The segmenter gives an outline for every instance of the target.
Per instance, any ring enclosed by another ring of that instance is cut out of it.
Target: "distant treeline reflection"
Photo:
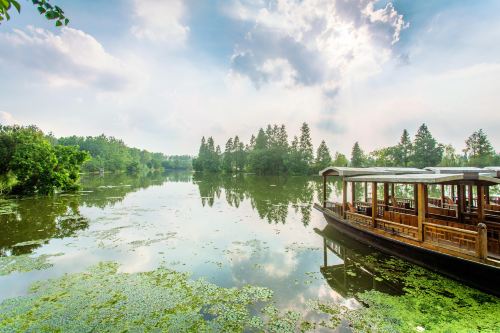
[[[252,208],[258,212],[260,218],[272,223],[285,223],[290,209],[302,215],[302,224],[309,225],[312,205],[315,200],[321,200],[320,195],[323,185],[320,177],[311,177],[303,176],[291,177],[269,176],[260,176],[248,174],[237,174],[231,175],[219,174],[195,173],[192,180],[198,185],[202,205],[212,207],[216,198],[224,198],[230,206],[239,207],[244,201],[248,200]],[[337,180],[328,183],[328,191],[337,193],[342,185]]]
[[[89,219],[80,213],[81,209],[93,207],[102,208],[115,205],[123,201],[128,194],[152,186],[159,186],[166,182],[191,182],[192,173],[182,172],[170,172],[168,173],[152,173],[133,176],[125,174],[111,174],[103,176],[89,175],[82,177],[83,190],[79,193],[48,196],[27,197],[20,199],[0,200],[0,256],[26,254],[32,252],[50,239],[70,237],[79,231],[89,228]]]

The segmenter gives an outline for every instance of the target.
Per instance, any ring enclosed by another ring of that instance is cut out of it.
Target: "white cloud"
[[[188,37],[189,31],[189,27],[183,24],[182,21],[186,13],[185,3],[181,0],[134,0],[133,4],[134,8],[134,13],[138,21],[137,25],[132,26],[131,31],[137,38],[166,43],[175,46],[182,45]]]
[[[379,9],[374,8],[375,0],[342,1],[320,0],[301,1],[293,0],[280,0],[275,2],[259,1],[237,1],[225,11],[233,18],[253,23],[253,27],[235,49],[232,59],[233,70],[248,76],[258,86],[269,81],[282,81],[282,77],[270,76],[261,69],[272,60],[279,59],[288,63],[288,71],[294,73],[294,81],[298,84],[320,86],[328,96],[334,95],[346,80],[361,80],[381,71],[382,65],[390,59],[392,45],[398,41],[402,30],[408,26],[390,3]]]
[[[58,35],[44,29],[29,26],[26,30],[15,29],[10,33],[0,33],[0,44],[10,46],[0,49],[0,59],[11,64],[15,64],[42,74],[44,79],[52,86],[58,86],[94,87],[102,91],[122,91],[135,81],[135,73],[133,67],[121,60],[108,53],[96,39],[83,31],[71,28],[63,28]]]

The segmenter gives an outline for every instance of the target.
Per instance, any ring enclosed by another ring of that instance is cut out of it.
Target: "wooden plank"
[[[485,202],[486,204],[490,204],[490,195],[489,186],[485,186]]]
[[[428,222],[423,222],[423,225],[426,225],[446,230],[452,231],[458,233],[466,234],[471,235],[477,235],[477,232],[475,231],[465,229],[457,228],[449,226],[439,224]]]
[[[347,210],[347,181],[343,180],[343,184],[342,199],[342,208],[344,219],[345,217],[345,213]]]
[[[367,182],[364,182],[364,202],[367,202],[368,196],[368,189],[367,185],[368,186]]]
[[[477,241],[478,246],[477,249],[478,253],[478,257],[483,260],[487,258],[488,253],[487,242],[487,228],[485,224],[483,223],[479,223],[478,226],[478,243]]]
[[[485,214],[484,210],[485,206],[484,191],[484,187],[479,185],[477,187],[477,215],[479,223],[484,222]]]
[[[372,225],[375,229],[376,225],[376,222],[378,211],[377,189],[377,184],[376,182],[372,182],[371,187],[372,185]]]
[[[354,206],[354,202],[356,201],[356,184],[355,182],[351,182],[351,202]]]
[[[468,202],[469,212],[473,211],[472,210],[473,204],[473,189],[472,185],[469,185],[468,188]]]
[[[383,194],[384,206],[384,210],[388,210],[389,202],[389,185],[388,183],[384,183],[383,186]]]
[[[414,184],[414,197],[413,202],[414,200],[414,206],[413,206],[415,213],[415,215],[418,215],[418,189],[417,184]]]
[[[463,215],[466,209],[465,201],[465,186],[463,185],[458,185],[457,187],[458,193],[457,191],[458,200],[457,211],[460,223],[461,222],[463,222],[464,217]]]
[[[445,185],[443,184],[441,184],[441,207],[444,207],[445,201]]]
[[[425,221],[426,214],[425,207],[425,191],[424,184],[420,183],[416,185],[417,191],[417,199],[416,197],[417,204],[418,228],[418,232],[417,237],[418,241],[424,241],[423,234],[423,225]]]

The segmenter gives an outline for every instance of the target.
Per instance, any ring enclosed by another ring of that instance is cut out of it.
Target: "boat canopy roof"
[[[450,174],[471,173],[480,173],[489,172],[490,170],[491,169],[486,169],[474,167],[426,167],[425,169],[437,174]]]
[[[491,176],[491,174],[477,173],[441,174],[435,174],[430,173],[426,174],[406,174],[392,175],[388,174],[372,175],[368,175],[347,177],[345,181],[360,182],[369,182],[392,183],[417,183],[432,184],[453,183],[470,182],[470,181],[492,185],[500,184],[500,179]]]
[[[431,173],[431,171],[415,168],[386,167],[371,167],[365,168],[343,167],[332,167],[334,166],[323,169],[319,173],[319,175],[324,176],[340,176],[345,177],[365,175],[381,175],[388,174],[386,175],[409,174],[422,174]]]

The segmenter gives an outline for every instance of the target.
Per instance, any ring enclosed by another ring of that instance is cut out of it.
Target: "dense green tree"
[[[374,151],[370,153],[370,158],[371,162],[370,165],[377,166],[387,166],[385,167],[403,166],[398,163],[396,156],[397,156],[398,146],[394,147],[388,147],[379,149]]]
[[[355,143],[352,149],[351,156],[350,166],[353,167],[364,167],[366,163],[366,157],[358,142],[355,142]]]
[[[80,150],[89,152],[91,157],[83,166],[83,171],[91,173],[104,171],[107,172],[123,172],[136,173],[146,171],[161,171],[165,169],[176,168],[191,169],[191,160],[186,161],[186,156],[169,157],[161,153],[154,153],[144,150],[129,147],[121,140],[103,135],[93,137],[90,136],[86,137],[73,136],[56,139],[57,144],[67,146],[77,146]],[[202,151],[201,156],[204,156]]]
[[[437,142],[434,138],[425,124],[422,124],[419,128],[416,134],[413,145],[413,152],[411,160],[413,166],[420,168],[436,166],[441,162],[443,153],[443,146],[437,143]]]
[[[482,167],[490,165],[494,162],[495,158],[495,152],[487,136],[481,128],[470,135],[465,141],[466,145],[464,152],[468,161],[468,165],[473,166]]]
[[[308,168],[312,165],[314,157],[313,152],[313,146],[310,134],[310,130],[308,124],[303,122],[300,132],[299,146],[299,150],[301,154],[302,159],[307,165]]]
[[[2,181],[1,188],[4,193],[8,192],[24,194],[34,193],[43,194],[49,194],[55,191],[64,191],[73,190],[78,188],[80,168],[82,164],[88,157],[88,153],[81,151],[76,147],[55,146],[49,141],[41,130],[34,126],[25,127],[17,126],[0,126],[0,172]]]
[[[412,151],[412,143],[408,132],[405,128],[401,137],[400,141],[393,151],[394,159],[394,165],[404,167],[408,167],[410,162]]]
[[[343,154],[338,152],[336,152],[332,164],[334,166],[343,167],[347,167],[349,163],[349,161],[347,157]]]
[[[247,153],[245,149],[245,145],[241,142],[238,136],[235,136],[233,143],[232,150],[233,153],[234,167],[237,171],[243,171],[246,165]]]
[[[303,159],[303,155],[300,148],[300,142],[297,136],[294,137],[290,146],[288,155],[286,161],[287,170],[293,174],[300,174],[307,170],[307,162]]]
[[[314,171],[317,172],[331,165],[332,161],[331,155],[329,150],[324,140],[323,140],[318,147],[316,155],[315,166]]]
[[[457,154],[455,148],[451,145],[445,145],[443,148],[443,154],[441,162],[440,161],[439,166],[446,167],[458,167],[463,165],[463,158],[461,158],[461,156]]]
[[[231,138],[230,137],[226,143],[222,161],[222,169],[226,172],[232,172],[234,163],[233,162],[233,139]]]

